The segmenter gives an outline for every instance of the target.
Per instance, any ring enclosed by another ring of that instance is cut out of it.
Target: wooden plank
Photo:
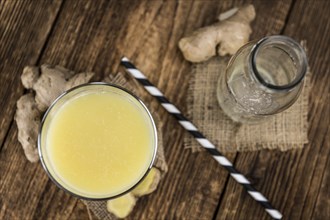
[[[6,141],[0,155],[1,167],[0,174],[1,178],[0,182],[1,192],[0,200],[1,205],[0,216],[5,219],[30,219],[34,218],[41,219],[58,219],[62,218],[67,219],[71,217],[78,219],[84,219],[88,218],[87,212],[84,206],[77,204],[78,200],[58,189],[47,177],[40,164],[30,164],[25,158],[17,139],[16,125],[14,123],[11,128]],[[67,14],[69,16],[68,20],[72,19],[76,26],[68,26],[71,34],[76,37],[76,29],[81,25],[84,14],[75,18],[70,18],[71,11],[76,11],[75,16],[83,11],[87,12],[90,8],[89,16],[95,15],[95,19],[99,18],[97,11],[87,5],[74,5]],[[19,77],[22,70],[22,65],[15,78],[9,74],[5,74],[12,80],[16,80],[15,83],[19,85]],[[75,40],[71,38],[61,44],[69,48],[63,52],[70,53],[70,44]],[[48,34],[42,29],[38,29],[35,27],[34,31],[41,34]],[[33,49],[41,50],[44,45],[33,45]],[[46,16],[50,16],[53,12],[45,10]],[[65,25],[69,23],[63,20],[61,24]],[[99,5],[100,12],[104,3]],[[22,57],[30,57],[22,53]],[[76,1],[69,1],[69,3],[76,3]],[[63,40],[64,33],[59,40]],[[24,93],[22,87],[20,94]],[[40,8],[45,7],[41,3]],[[74,207],[76,212],[72,214]],[[40,20],[45,19],[36,17]],[[26,61],[23,65],[27,65]],[[54,193],[57,196],[53,197]],[[60,14],[59,18],[63,15]],[[86,32],[86,35],[90,34]],[[22,47],[23,45],[18,45]],[[15,98],[14,103],[17,98]]]
[[[15,103],[19,96],[23,94],[23,88],[20,82],[20,75],[24,66],[36,64],[49,34],[53,23],[60,9],[62,1],[43,1],[38,4],[31,1],[0,1],[0,57],[1,61],[0,70],[0,103],[1,107],[0,112],[0,143],[1,147],[0,162],[0,219],[23,219],[32,218],[31,208],[37,204],[39,197],[34,193],[43,172],[38,164],[30,164],[25,158],[20,145],[17,141],[17,133],[15,123],[8,132],[16,107]],[[7,145],[2,145],[7,133]]]
[[[236,166],[243,171],[270,200],[274,205],[282,211],[284,215],[284,219],[327,219],[329,216],[329,172],[329,156],[330,152],[329,141],[329,71],[326,60],[330,59],[329,50],[329,44],[327,38],[330,33],[328,15],[330,9],[330,5],[328,1],[310,1],[296,1],[283,33],[292,37],[299,41],[306,38],[308,46],[309,62],[312,73],[309,115],[310,126],[308,135],[310,142],[303,150],[294,150],[286,152],[270,151],[264,151],[249,153],[240,153],[236,161]],[[230,180],[220,207],[217,219],[252,219],[256,217],[259,219],[270,219],[261,207],[254,202],[237,184]]]
[[[32,1],[0,1],[0,81],[0,129],[0,150],[13,118],[16,107],[16,102],[19,96],[23,94],[23,88],[20,82],[20,75],[24,66],[31,64],[35,64],[42,50],[44,44],[51,29],[51,26],[55,19],[61,4],[61,0],[55,1],[42,1],[39,5]]]
[[[313,204],[312,217],[311,219],[325,219],[329,218],[330,214],[330,199],[329,197],[330,193],[330,189],[329,185],[330,181],[330,173],[328,168],[330,167],[330,160],[328,156],[327,161],[327,162],[325,166],[326,168],[320,173],[321,177],[319,179],[321,180],[321,184],[318,189],[316,202]],[[324,139],[324,143],[323,147],[326,148],[330,148],[329,144],[330,130],[328,126],[326,137],[329,137]],[[330,111],[329,104],[326,110],[329,112]],[[328,95],[328,99],[329,101],[329,97]]]

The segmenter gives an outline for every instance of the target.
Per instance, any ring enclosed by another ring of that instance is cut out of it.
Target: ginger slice
[[[200,62],[205,61],[216,55],[224,56],[227,54],[233,55],[241,46],[248,42],[252,30],[249,23],[255,19],[255,10],[253,5],[248,5],[238,9],[233,9],[221,14],[218,22],[212,25],[201,28],[192,33],[191,35],[183,38],[179,41],[179,46],[186,60],[193,62]]]
[[[132,190],[132,194],[138,197],[149,194],[156,190],[157,187],[160,180],[161,175],[159,170],[157,168],[153,167],[149,172],[148,174],[137,187]]]
[[[107,201],[107,210],[112,213],[117,217],[119,218],[123,218],[127,217],[130,213],[132,211],[137,199],[136,197],[141,197],[141,196],[149,194],[156,190],[157,187],[161,177],[160,172],[157,168],[153,167],[145,178],[141,183],[129,193],[126,194],[118,198],[110,200]]]
[[[136,201],[135,197],[131,194],[133,193],[128,193],[120,197],[110,200],[107,201],[107,210],[112,213],[117,217],[120,218],[124,218],[128,216],[133,209],[135,205]]]

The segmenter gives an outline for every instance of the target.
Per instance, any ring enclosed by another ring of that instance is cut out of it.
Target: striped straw
[[[230,161],[218,151],[215,147],[186,117],[171,103],[168,100],[146,77],[143,73],[136,68],[126,57],[122,57],[121,63],[132,76],[143,85],[146,90],[159,101],[164,108],[172,115],[176,118],[181,125],[199,142],[201,146],[207,150],[219,164],[226,168],[232,177],[246,189],[250,196],[254,199],[264,207],[266,212],[274,219],[282,219],[282,214],[278,210],[274,209],[268,200],[259,192],[253,187],[248,179],[238,171],[236,169]]]

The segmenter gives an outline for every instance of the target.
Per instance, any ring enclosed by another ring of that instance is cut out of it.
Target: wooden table
[[[177,105],[185,112],[188,83],[191,76],[191,64],[185,61],[177,46],[179,39],[196,28],[213,23],[220,12],[251,1],[238,0],[232,1],[146,1],[66,0],[43,1],[17,0],[1,0],[0,5],[0,184],[0,219],[88,219],[89,215],[82,202],[58,189],[48,178],[39,163],[31,164],[26,160],[21,147],[17,140],[17,127],[13,120],[16,101],[25,92],[19,79],[25,65],[39,65],[43,63],[59,64],[75,71],[94,71],[97,75],[94,80],[99,80],[107,74],[122,70],[119,66],[121,56],[127,56]],[[284,34],[299,40],[307,40],[310,67],[312,73],[309,113],[309,143],[303,149],[284,152],[267,150],[247,153],[227,154],[237,168],[245,174],[255,185],[284,215],[284,219],[330,219],[330,207],[329,84],[329,72],[330,1],[323,0],[252,1],[256,8],[257,16],[253,24],[252,39],[258,39],[266,35]],[[187,133],[159,105],[156,100],[146,94],[144,100],[156,108],[165,124],[165,155],[169,164],[169,172],[155,193],[140,200],[129,218],[136,219],[269,219],[263,208],[250,198],[240,185],[229,178],[228,173],[222,168],[205,152],[194,154],[183,146],[183,136]]]

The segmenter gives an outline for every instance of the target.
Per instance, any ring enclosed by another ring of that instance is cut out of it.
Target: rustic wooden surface
[[[191,73],[191,64],[185,61],[177,47],[177,43],[180,38],[198,27],[214,22],[219,13],[232,7],[251,2],[256,6],[257,18],[253,23],[252,40],[271,34],[285,34],[298,40],[307,40],[310,67],[312,72],[309,117],[309,143],[303,149],[284,152],[263,150],[258,152],[232,154],[227,155],[234,163],[270,200],[284,215],[284,219],[330,219],[330,167],[329,100],[330,20],[328,16],[330,9],[330,1],[324,0],[263,0],[173,1],[147,1],[67,0],[40,1],[22,0],[0,0],[0,215],[0,219],[90,219],[86,207],[78,200],[58,189],[47,177],[40,164],[31,164],[25,158],[21,147],[17,140],[17,127],[13,121],[16,100],[25,92],[20,82],[20,75],[24,66],[46,63],[62,65],[75,71],[91,70],[98,73],[94,80],[102,79],[103,75],[123,70],[119,65],[120,58],[124,55],[130,58],[164,93],[168,98],[185,111],[186,107],[186,93]],[[183,137],[186,133],[159,105],[153,98],[146,94],[142,99],[158,111],[165,123],[165,155],[169,164],[169,172],[155,193],[140,200],[129,219],[270,219],[261,207],[250,198],[240,185],[229,178],[228,173],[215,162],[205,152],[193,154],[183,147]]]

